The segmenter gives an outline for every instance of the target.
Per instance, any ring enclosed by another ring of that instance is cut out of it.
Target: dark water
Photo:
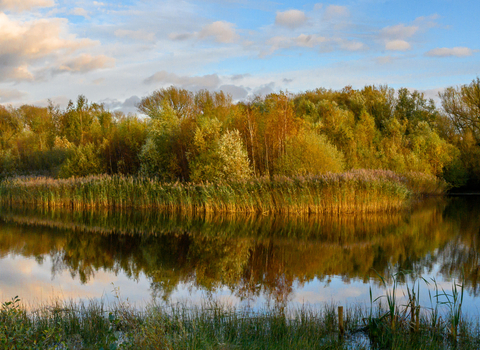
[[[314,304],[326,302],[347,303],[368,302],[370,287],[376,296],[385,293],[375,273],[388,277],[399,271],[409,271],[406,282],[421,276],[430,281],[436,280],[438,286],[450,290],[454,281],[465,277],[465,305],[469,313],[478,313],[480,250],[480,197],[429,199],[402,213],[359,216],[254,216],[234,215],[212,216],[186,216],[153,212],[77,212],[0,208],[0,299],[7,300],[18,294],[23,301],[33,305],[55,299],[102,298],[107,302],[114,301],[116,293],[138,306],[153,300],[182,301],[197,304],[210,297],[230,303],[258,307],[268,304]],[[428,302],[428,286],[422,281],[423,302]]]

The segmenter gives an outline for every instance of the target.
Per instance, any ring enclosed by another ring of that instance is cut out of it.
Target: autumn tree
[[[286,144],[285,153],[277,159],[275,166],[275,173],[290,176],[318,175],[330,172],[339,172],[343,171],[345,167],[343,154],[332,144],[328,140],[325,135],[320,134],[314,130],[305,130],[286,140]]]
[[[476,77],[470,84],[457,87],[453,87],[447,88],[444,92],[439,94],[446,117],[443,121],[446,125],[443,130],[448,130],[449,124],[454,131],[449,133],[450,139],[460,150],[460,154],[461,162],[456,163],[456,168],[450,170],[456,173],[462,173],[462,166],[465,168],[469,175],[471,182],[480,186],[480,78]]]
[[[280,93],[267,95],[264,99],[257,98],[253,103],[252,109],[250,109],[248,118],[256,118],[255,123],[247,118],[249,129],[245,130],[250,134],[249,136],[244,134],[244,138],[249,138],[256,143],[251,149],[256,151],[256,156],[254,159],[256,172],[260,175],[274,175],[276,161],[285,154],[287,141],[290,137],[296,134],[302,121],[296,117],[294,107],[292,96],[287,93],[281,92]],[[256,133],[256,140],[253,139],[252,132]]]

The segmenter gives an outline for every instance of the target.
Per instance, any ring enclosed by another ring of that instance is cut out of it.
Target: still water
[[[21,208],[0,208],[0,300],[4,301],[18,295],[24,303],[32,306],[57,300],[100,299],[107,303],[116,301],[118,297],[140,307],[151,302],[183,302],[196,305],[209,298],[236,305],[261,308],[267,305],[321,305],[326,302],[346,305],[369,302],[371,288],[375,297],[386,293],[376,273],[386,277],[402,270],[409,273],[398,278],[410,284],[421,276],[431,283],[420,280],[420,297],[424,305],[429,303],[428,290],[433,288],[433,280],[447,291],[464,275],[465,291],[464,310],[473,315],[480,315],[479,285],[480,253],[480,197],[430,198],[402,213],[353,216],[268,216],[256,215],[186,216],[148,211],[140,212],[36,210]]]

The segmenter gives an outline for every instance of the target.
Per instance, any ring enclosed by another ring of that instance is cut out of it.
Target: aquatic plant
[[[445,188],[445,184],[435,177],[418,176],[414,173],[406,176],[383,170],[356,170],[340,174],[329,173],[322,175],[289,178],[282,176],[255,178],[243,181],[214,183],[208,182],[164,182],[151,178],[115,175],[111,176],[103,175],[64,179],[56,179],[44,177],[24,177],[8,178],[0,183],[0,202],[7,204],[18,204],[42,207],[91,208],[155,208],[163,210],[187,212],[232,212],[287,213],[362,213],[398,210],[404,208],[409,199],[425,194],[440,194]]]
[[[429,289],[431,307],[422,307],[419,302],[420,287],[415,279],[411,287],[407,286],[407,304],[399,305],[397,298],[398,287],[400,282],[400,277],[405,277],[410,273],[406,271],[400,271],[393,274],[389,280],[374,271],[385,289],[385,294],[373,299],[370,287],[370,308],[368,317],[363,319],[365,327],[355,330],[355,332],[361,331],[367,333],[373,343],[379,348],[398,348],[394,344],[398,341],[397,332],[405,336],[408,332],[420,334],[424,337],[428,337],[438,345],[440,341],[445,342],[449,339],[452,342],[443,344],[441,348],[456,348],[459,344],[458,334],[459,326],[462,330],[461,344],[467,341],[470,337],[468,326],[464,325],[462,321],[462,308],[464,288],[463,276],[461,283],[453,282],[450,294],[442,288],[441,291],[433,278],[434,296]],[[375,302],[384,298],[387,300],[387,309],[383,310],[380,304],[376,318],[374,315]],[[447,306],[446,317],[448,321],[443,321],[439,310],[439,306]],[[419,278],[429,287],[430,282],[421,277]],[[389,319],[390,323],[386,323],[385,319]],[[421,313],[423,308],[423,318]]]
[[[393,332],[383,316],[389,312],[376,303],[372,304],[376,311],[369,310],[359,305],[346,307],[344,320],[345,334],[339,338],[339,325],[335,304],[325,304],[321,307],[304,306],[293,308],[276,305],[257,310],[246,307],[236,307],[210,299],[205,300],[201,305],[154,303],[139,309],[124,301],[117,295],[115,303],[107,305],[100,301],[80,302],[67,302],[53,301],[49,304],[39,305],[28,311],[18,297],[3,304],[0,310],[0,341],[4,348],[25,349],[52,349],[57,348],[80,349],[302,349],[327,349],[477,349],[480,341],[477,322],[466,319],[462,319],[462,336],[452,343],[448,328],[432,330],[427,316],[419,319],[420,326],[417,332],[411,332],[406,321],[400,316]],[[369,312],[376,327],[362,327],[362,321]]]

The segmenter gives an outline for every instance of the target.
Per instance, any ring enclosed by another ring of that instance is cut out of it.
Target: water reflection
[[[473,198],[455,198],[451,199],[432,199],[420,204],[410,212],[361,216],[293,216],[275,217],[253,216],[185,216],[152,212],[84,212],[37,210],[22,208],[1,208],[0,221],[0,257],[5,261],[19,256],[35,260],[37,265],[48,259],[52,281],[67,272],[84,284],[101,279],[105,272],[136,281],[147,279],[150,293],[167,300],[180,286],[211,292],[226,290],[240,299],[251,299],[261,296],[282,303],[291,299],[293,293],[314,280],[327,284],[335,276],[340,276],[344,285],[354,281],[368,281],[374,274],[373,269],[384,275],[401,270],[410,270],[415,275],[431,274],[437,271],[446,279],[459,277],[464,270],[468,290],[476,296],[478,292],[480,215],[480,200]],[[1,284],[10,283],[2,279]]]

